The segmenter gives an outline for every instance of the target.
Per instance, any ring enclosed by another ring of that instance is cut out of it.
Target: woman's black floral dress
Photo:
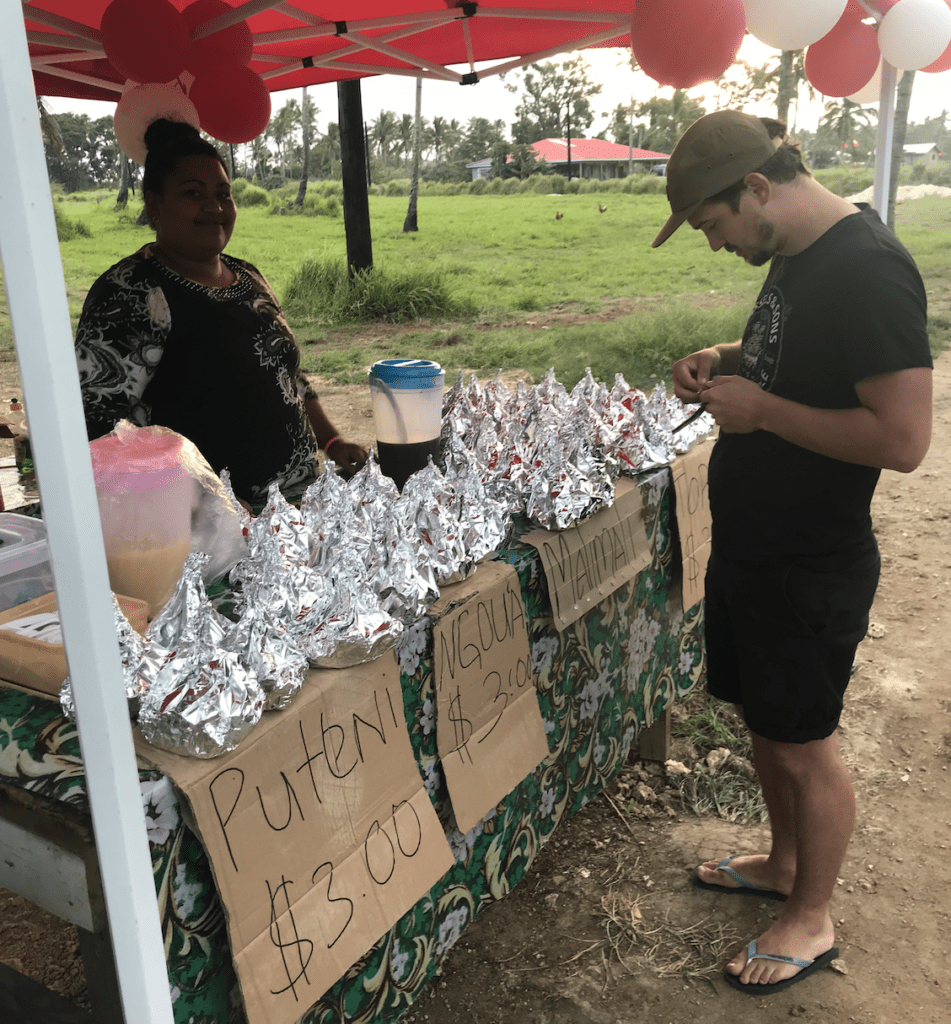
[[[251,264],[223,254],[222,258],[238,280],[226,289],[210,289],[178,275],[157,260],[150,243],[112,267],[97,280],[88,293],[77,330],[76,349],[87,429],[91,439],[109,432],[123,417],[140,426],[158,424],[172,429],[193,441],[217,473],[228,468],[235,493],[253,504],[265,501],[269,483],[277,481],[288,500],[297,500],[317,475],[316,441],[302,402],[313,395],[301,376],[299,349],[265,277]]]

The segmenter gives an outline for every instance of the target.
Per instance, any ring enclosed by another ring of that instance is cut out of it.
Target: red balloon
[[[684,89],[715,79],[724,73],[734,62],[745,32],[745,13],[741,0],[679,0],[675,5],[663,0],[636,0],[632,19],[631,42],[633,53],[641,69],[661,85]]]
[[[191,39],[186,57],[186,69],[197,77],[215,63],[232,63],[245,66],[250,62],[253,50],[253,39],[251,31],[245,20],[201,39]],[[189,34],[196,26],[233,9],[232,5],[222,0],[197,0],[183,10],[182,17]]]
[[[921,71],[929,73],[940,73],[951,69],[951,43],[943,53],[943,54],[930,64],[920,69]]]
[[[269,122],[271,107],[270,94],[263,79],[249,68],[240,65],[218,64],[208,69],[194,80],[188,94],[198,113],[202,129],[212,137],[226,143],[242,143],[251,141],[263,132]]]
[[[100,29],[104,51],[112,66],[126,78],[142,83],[149,82],[165,83],[174,80],[184,69],[189,39],[181,13],[167,0],[113,0],[103,13]]]
[[[864,23],[859,19],[845,12],[833,28],[822,38],[807,48],[804,63],[807,80],[824,96],[841,97],[851,96],[863,88],[874,76],[881,57],[875,27]]]

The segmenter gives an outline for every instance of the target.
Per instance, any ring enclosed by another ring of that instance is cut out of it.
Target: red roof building
[[[626,177],[630,171],[648,170],[659,164],[666,164],[669,154],[629,147],[625,145],[597,139],[571,138],[570,143],[570,177],[600,180]],[[546,138],[531,145],[538,160],[544,159],[549,168],[568,177],[569,140],[562,138]],[[491,157],[467,164],[473,180],[491,175]]]

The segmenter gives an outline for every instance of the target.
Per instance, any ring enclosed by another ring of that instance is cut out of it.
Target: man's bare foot
[[[833,925],[828,913],[810,916],[780,917],[756,942],[757,953],[777,955],[813,960],[821,956],[833,947],[835,938]],[[792,977],[800,972],[803,968],[770,960],[756,959],[747,964],[747,952],[745,948],[734,957],[726,967],[726,971],[735,976],[744,984],[774,984]]]
[[[785,872],[778,870],[770,863],[767,855],[747,855],[731,858],[728,867],[738,873],[749,885],[758,889],[771,890],[788,896],[791,892],[795,878],[795,871]],[[716,885],[731,889],[742,889],[741,884],[726,871],[719,869],[717,861],[708,861],[697,867],[697,877],[703,882],[709,885]]]

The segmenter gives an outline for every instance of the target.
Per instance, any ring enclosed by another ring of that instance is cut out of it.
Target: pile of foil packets
[[[145,739],[161,748],[197,757],[213,757],[234,749],[267,710],[286,708],[302,687],[309,664],[282,622],[271,618],[266,608],[248,606],[236,623],[217,613],[208,599],[201,573],[208,556],[195,552],[186,559],[183,574],[173,596],[140,636],[131,626],[115,601],[114,608],[125,690],[131,718],[138,723]],[[68,677],[61,688],[60,703],[67,717],[76,718],[72,683]]]
[[[248,552],[229,572],[235,621],[220,614],[208,598],[200,574],[207,555],[190,554],[176,593],[140,637],[114,605],[129,710],[147,740],[162,748],[197,757],[213,757],[233,749],[267,710],[285,708],[301,689],[309,667],[340,668],[372,660],[397,645],[405,628],[422,617],[447,583],[466,578],[484,558],[503,546],[515,519],[558,531],[613,503],[616,478],[666,465],[713,426],[706,413],[679,433],[674,430],[692,411],[658,385],[650,396],[629,386],[619,374],[611,391],[589,372],[570,393],[550,373],[537,386],[509,389],[498,376],[483,387],[474,376],[466,384],[462,375],[445,394],[440,466],[433,464],[410,477],[401,493],[373,459],[348,483],[329,461],[298,507],[289,504],[274,484],[263,512],[254,519],[233,500],[243,522]],[[70,679],[60,693],[64,712],[75,717]]]
[[[462,478],[474,471],[480,473],[488,495],[499,501],[513,516],[523,516],[537,526],[558,531],[613,503],[615,482],[620,475],[632,475],[670,463],[678,452],[684,452],[714,425],[706,412],[679,433],[674,429],[688,418],[692,410],[675,397],[668,398],[663,383],[658,384],[651,395],[630,387],[619,373],[611,390],[594,379],[590,369],[570,393],[556,379],[552,370],[533,388],[520,381],[513,393],[498,375],[483,388],[473,375],[466,385],[462,373],[445,397],[441,444],[447,478]]]

